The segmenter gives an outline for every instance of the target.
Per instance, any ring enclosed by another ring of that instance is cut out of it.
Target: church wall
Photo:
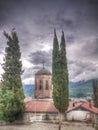
[[[51,75],[35,75],[35,98],[51,98],[52,96],[52,84]],[[46,81],[48,81],[48,89],[46,89]],[[42,81],[42,87],[40,90],[40,81]]]
[[[58,113],[37,113],[29,112],[25,112],[24,117],[24,122],[28,122],[39,121],[50,120],[51,121],[58,120]]]

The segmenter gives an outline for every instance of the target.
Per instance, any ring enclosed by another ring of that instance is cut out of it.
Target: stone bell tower
[[[51,72],[49,72],[46,68],[45,70],[44,65],[43,63],[43,68],[39,70],[39,71],[35,73],[35,90],[34,94],[35,98],[39,99],[42,98],[40,99],[45,98],[52,98],[52,76]]]

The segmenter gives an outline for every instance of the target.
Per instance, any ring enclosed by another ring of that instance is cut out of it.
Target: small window
[[[35,90],[37,90],[37,81],[35,81]]]
[[[43,81],[41,79],[39,82],[39,90],[42,90],[43,88]]]
[[[48,80],[46,80],[46,90],[48,90],[49,89]]]

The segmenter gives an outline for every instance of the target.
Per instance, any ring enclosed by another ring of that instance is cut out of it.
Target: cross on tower
[[[43,66],[43,70],[44,68],[45,61],[43,60],[42,62]]]

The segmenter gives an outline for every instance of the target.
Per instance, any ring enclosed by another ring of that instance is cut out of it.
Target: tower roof
[[[42,68],[42,69],[35,73],[35,75],[51,75],[51,72],[44,68]]]

